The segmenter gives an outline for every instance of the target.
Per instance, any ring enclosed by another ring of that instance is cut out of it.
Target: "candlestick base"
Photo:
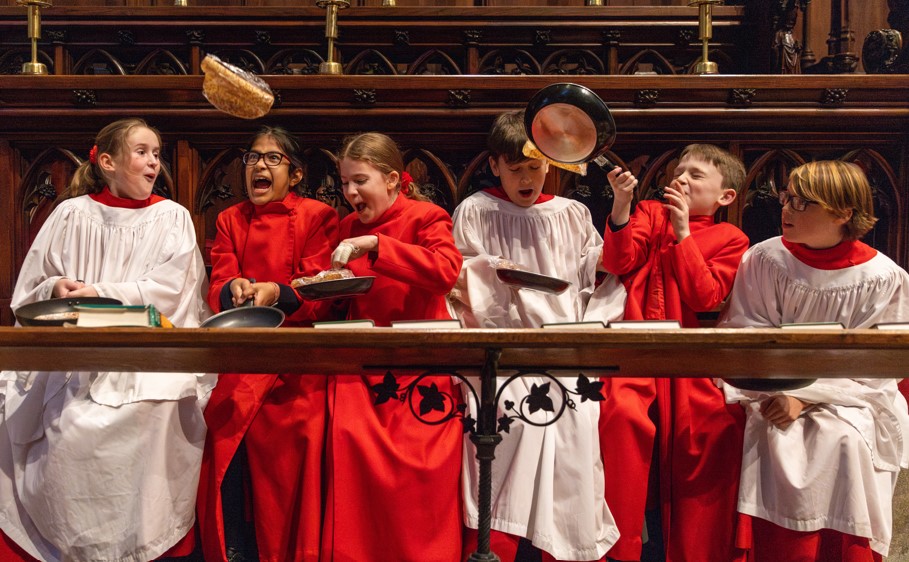
[[[695,74],[719,74],[718,69],[717,63],[710,61],[701,61],[696,64],[695,69]]]
[[[27,62],[22,64],[22,75],[47,75],[48,71],[46,65],[42,63],[38,62]]]
[[[342,67],[341,63],[329,61],[325,62],[322,62],[319,67],[319,74],[339,75],[343,73]]]

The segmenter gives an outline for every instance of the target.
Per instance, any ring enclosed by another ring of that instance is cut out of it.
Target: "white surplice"
[[[559,197],[525,208],[480,191],[465,200],[454,210],[454,238],[465,260],[453,294],[454,308],[467,328],[538,328],[545,323],[600,320],[605,323],[622,317],[625,301],[625,287],[612,275],[595,288],[596,271],[604,243],[591,221],[589,210],[578,202]],[[598,436],[599,403],[573,397],[577,410],[568,410],[552,425],[540,428],[516,419],[496,449],[492,472],[492,529],[531,539],[534,545],[562,560],[591,560],[601,558],[618,538],[618,530],[605,501],[603,469]],[[569,281],[572,285],[560,296],[506,285],[497,279],[494,265],[499,256],[513,262],[525,270]],[[479,468],[474,445],[465,437],[465,467],[463,478],[467,526],[477,528]],[[514,414],[503,409],[504,401],[513,401],[518,409],[522,399],[530,395],[532,386],[553,382],[546,377],[524,377],[514,380],[500,392],[497,417]],[[578,373],[559,373],[561,383],[575,390]],[[528,416],[538,423],[552,417],[542,410]],[[501,371],[496,383],[500,389],[511,373]],[[468,412],[476,418],[476,403],[470,398]],[[557,412],[562,399],[552,398]],[[595,381],[597,373],[586,373]]]
[[[206,429],[202,413],[217,375],[188,373],[60,372],[4,372],[0,384],[4,405],[0,433],[0,529],[34,557],[44,560],[108,560],[145,561],[157,557],[181,539],[193,526],[196,489]],[[195,327],[211,313],[204,301],[207,280],[191,217],[184,207],[167,199],[139,209],[111,207],[84,196],[61,202],[42,226],[21,268],[11,305],[14,310],[26,304],[51,298],[54,283],[62,277],[82,280],[96,289],[100,296],[116,298],[129,305],[153,304],[178,327]],[[166,355],[157,360],[166,365]]]
[[[842,379],[822,378],[805,388],[783,393],[812,403],[791,426],[782,431],[763,419],[756,407],[770,393],[746,391],[723,385],[728,402],[741,401],[746,407],[747,416],[738,510],[792,530],[805,532],[827,528],[869,539],[871,548],[886,557],[892,534],[892,495],[900,468],[909,467],[909,420],[905,398],[899,393],[895,379]],[[817,269],[798,260],[783,244],[780,237],[753,246],[743,258],[727,308],[720,319],[718,327],[772,327],[787,323],[816,322],[840,322],[847,328],[868,328],[879,322],[909,322],[909,275],[881,252],[867,262],[840,269]],[[869,374],[874,368],[874,357],[868,356]]]

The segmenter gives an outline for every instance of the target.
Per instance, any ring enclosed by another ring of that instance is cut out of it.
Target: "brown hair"
[[[84,161],[76,170],[69,186],[70,195],[75,196],[101,192],[104,186],[109,182],[97,162],[97,157],[105,152],[115,158],[122,156],[127,147],[126,140],[133,130],[139,128],[145,128],[150,130],[155,134],[160,146],[161,142],[161,136],[158,130],[148,125],[144,120],[137,118],[128,118],[116,121],[103,128],[95,137],[93,151],[97,146],[96,151],[95,163],[91,163],[91,158]]]
[[[713,164],[723,177],[722,189],[733,189],[738,193],[743,185],[745,177],[745,169],[741,159],[729,152],[717,146],[709,144],[690,144],[683,149],[680,160],[688,156],[696,158]]]
[[[303,169],[300,144],[296,137],[282,127],[265,125],[261,127],[249,140],[246,145],[246,149],[248,152],[259,139],[266,137],[273,139],[290,162],[289,175],[292,175],[295,170],[299,169]],[[290,190],[301,196],[305,196],[305,176],[302,180],[295,184],[290,186]]]
[[[866,234],[874,225],[877,220],[874,215],[872,191],[866,176],[859,166],[846,162],[834,160],[810,162],[791,170],[787,189],[792,194],[817,203],[823,208],[841,218],[845,218],[852,210],[852,216],[844,226],[844,237],[849,240],[857,240]]]
[[[523,153],[523,147],[528,139],[524,124],[525,110],[517,110],[498,114],[487,136],[487,147],[492,157],[497,158],[502,155],[507,163],[516,164],[529,159]]]
[[[396,171],[399,175],[398,188],[401,189],[401,177],[404,172],[403,156],[395,141],[386,135],[376,132],[368,132],[351,136],[344,139],[342,147],[337,156],[339,162],[345,158],[367,162],[386,175]],[[404,194],[411,199],[422,201],[430,201],[428,197],[421,192],[418,185],[412,181]]]

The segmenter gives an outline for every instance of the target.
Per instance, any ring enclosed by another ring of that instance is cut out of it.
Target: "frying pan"
[[[244,306],[230,309],[210,317],[201,324],[200,328],[278,328],[284,321],[285,315],[280,309],[264,306]]]
[[[545,156],[555,161],[568,164],[577,164],[591,161],[608,171],[617,166],[604,156],[616,139],[616,128],[610,110],[600,97],[590,89],[575,83],[555,83],[541,89],[531,98],[525,110],[525,127],[527,136]]]
[[[736,379],[723,379],[726,384],[744,390],[774,392],[792,390],[806,387],[818,379],[780,379],[758,378],[738,378]]]
[[[19,323],[23,326],[31,327],[44,326],[62,326],[67,322],[74,323],[76,319],[61,319],[51,320],[38,318],[46,315],[68,313],[77,313],[75,306],[83,304],[104,304],[123,305],[120,300],[102,297],[72,297],[70,298],[56,298],[27,304],[15,310],[15,315]]]

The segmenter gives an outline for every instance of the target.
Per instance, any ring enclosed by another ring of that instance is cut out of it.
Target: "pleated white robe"
[[[886,557],[892,534],[892,495],[900,468],[909,467],[909,416],[905,399],[897,390],[897,380],[864,378],[844,379],[822,378],[805,388],[783,393],[812,403],[792,425],[782,431],[763,419],[757,410],[760,401],[771,394],[763,392],[746,391],[723,385],[728,402],[740,401],[746,408],[747,415],[738,510],[794,531],[814,531],[825,528],[869,539],[871,548]],[[717,326],[722,327],[772,327],[787,323],[818,322],[840,322],[847,328],[868,328],[879,322],[909,322],[909,275],[881,252],[868,261],[840,269],[818,269],[802,262],[784,246],[780,237],[753,246],[743,258],[729,303]],[[873,357],[869,357],[868,369],[875,367]]]
[[[34,557],[43,560],[109,560],[142,561],[158,557],[192,529],[199,470],[206,428],[202,413],[217,375],[184,373],[61,372],[2,372],[0,390],[4,403],[0,432],[0,529]],[[109,206],[84,196],[61,202],[42,227],[24,261],[12,299],[12,309],[52,297],[53,284],[63,276],[95,286],[100,296],[116,298],[130,305],[153,304],[178,327],[196,327],[210,312],[203,298],[207,281],[189,212],[179,204],[165,200],[137,209]]]
[[[465,259],[453,296],[455,310],[467,328],[538,328],[545,323],[600,320],[605,323],[622,317],[625,303],[625,287],[612,275],[595,288],[596,269],[601,256],[603,240],[591,222],[589,210],[578,202],[559,197],[525,208],[480,191],[459,204],[453,215],[455,240]],[[492,475],[492,529],[529,538],[534,545],[561,560],[593,560],[603,557],[618,538],[618,531],[605,500],[603,468],[598,436],[599,403],[573,397],[577,410],[568,410],[551,426],[539,427],[515,420],[496,449]],[[497,280],[494,264],[500,256],[527,270],[572,282],[564,293],[556,295],[508,286]],[[463,484],[466,510],[465,524],[477,529],[479,468],[474,445],[465,437]],[[502,409],[506,400],[520,406],[522,399],[530,394],[532,386],[553,382],[545,377],[521,377],[502,389],[497,417],[515,414]],[[578,373],[559,373],[561,383],[575,390]],[[536,423],[551,418],[552,414],[540,410],[530,416]],[[478,405],[468,396],[468,412],[476,418]],[[512,372],[501,372],[496,384],[500,389]],[[552,398],[557,412],[561,399]],[[548,396],[558,396],[553,387]],[[598,374],[586,374],[594,381]]]

